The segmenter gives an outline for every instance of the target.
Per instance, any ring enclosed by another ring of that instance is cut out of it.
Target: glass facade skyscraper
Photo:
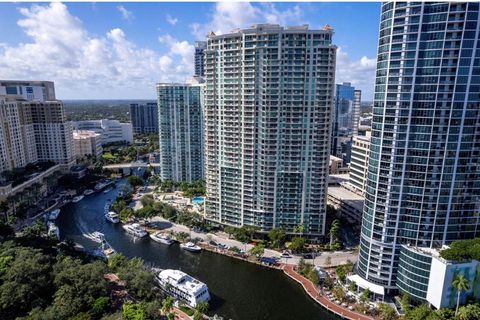
[[[205,135],[207,195],[205,213],[208,220],[221,224],[237,227],[246,226],[257,226],[260,232],[266,232],[274,228],[283,228],[289,233],[293,233],[296,225],[303,224],[305,233],[313,237],[321,237],[325,232],[326,195],[330,138],[330,115],[333,102],[336,47],[332,43],[333,32],[328,25],[322,30],[311,30],[306,26],[284,28],[278,25],[256,25],[246,29],[238,29],[223,35],[210,34],[205,55]]]
[[[349,163],[351,155],[351,142],[352,136],[357,134],[358,130],[360,112],[361,92],[360,90],[356,90],[350,83],[344,82],[344,83],[336,85],[335,100],[332,127],[332,141],[331,154],[344,160],[344,162]]]
[[[134,103],[130,104],[130,116],[134,133],[139,134],[143,134],[158,133],[158,107],[156,102],[149,102],[145,103]]]
[[[162,180],[170,180],[178,182],[184,181],[189,182],[203,179],[204,166],[203,159],[203,107],[202,103],[203,85],[199,84],[181,84],[162,83],[157,84],[158,106],[159,132],[160,164],[160,174]]]
[[[480,172],[478,163],[480,154],[480,47],[479,3],[385,2],[382,6],[373,113],[372,132],[359,258],[357,269],[359,275],[370,282],[381,285],[387,290],[395,290],[401,245],[437,248],[454,240],[479,236]]]

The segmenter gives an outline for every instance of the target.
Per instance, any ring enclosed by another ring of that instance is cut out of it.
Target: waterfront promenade
[[[234,239],[228,238],[227,233],[215,233],[217,234],[210,233],[196,232],[185,226],[171,222],[161,217],[155,217],[149,220],[152,222],[160,222],[170,226],[163,230],[170,230],[174,232],[184,232],[189,233],[191,238],[198,238],[206,242],[212,240],[218,243],[231,247],[235,246],[248,252],[253,246],[253,245],[240,242]],[[324,267],[331,267],[347,263],[348,261],[355,262],[357,258],[357,253],[346,251],[337,251],[335,252],[323,252],[312,261],[311,259],[307,261],[319,266]],[[281,252],[269,249],[265,249],[264,257],[275,257],[279,259],[279,262],[290,265],[298,265],[300,257],[293,255],[289,258],[286,259],[281,257]],[[327,258],[330,257],[330,264],[327,264]]]
[[[283,265],[283,269],[284,273],[292,279],[301,284],[307,294],[314,300],[328,310],[343,318],[355,320],[371,320],[375,318],[369,316],[358,313],[342,307],[331,301],[327,297],[323,295],[317,287],[310,281],[301,275],[297,273],[292,265]]]

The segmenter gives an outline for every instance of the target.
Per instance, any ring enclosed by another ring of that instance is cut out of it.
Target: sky
[[[109,3],[88,2],[76,3],[0,3],[0,79],[50,80],[55,82],[57,99],[155,99],[155,84],[159,82],[183,82],[193,75],[193,65],[194,41],[203,40],[210,30],[217,34],[226,33],[235,28],[247,27],[257,23],[277,23],[283,25],[294,25],[309,24],[311,28],[320,28],[328,23],[336,30],[332,41],[338,46],[337,55],[336,83],[349,82],[358,89],[362,89],[362,100],[369,101],[373,96],[380,4],[376,2],[351,3],[347,2],[250,3],[246,2],[144,3],[139,2]]]

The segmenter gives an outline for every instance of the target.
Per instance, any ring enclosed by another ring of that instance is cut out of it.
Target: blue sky
[[[222,33],[237,27],[245,27],[255,23],[277,23],[289,25],[310,24],[311,28],[317,28],[329,23],[335,29],[334,42],[339,48],[337,55],[337,82],[348,81],[363,91],[364,100],[370,100],[372,96],[379,20],[380,3],[210,3],[125,3],[0,3],[0,76],[4,78],[53,80],[56,84],[58,99],[90,99],[155,98],[155,82],[185,81],[193,71],[193,44],[211,30]]]

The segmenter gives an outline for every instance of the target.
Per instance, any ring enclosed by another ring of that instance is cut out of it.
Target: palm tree
[[[335,219],[332,223],[329,234],[330,236],[330,246],[332,246],[333,242],[333,240],[337,238],[337,234],[340,228],[340,224],[339,220]]]
[[[201,302],[200,302],[196,305],[195,309],[199,312],[203,314],[204,314],[208,311],[209,307],[209,306],[208,302],[204,301]]]
[[[174,300],[171,296],[167,296],[162,302],[162,310],[164,313],[165,314],[169,314],[173,307],[173,304]]]
[[[457,300],[455,316],[457,316],[459,307],[460,299],[460,295],[462,291],[467,291],[469,288],[469,283],[467,279],[465,278],[463,274],[460,274],[455,277],[452,283],[452,285],[457,291]]]

